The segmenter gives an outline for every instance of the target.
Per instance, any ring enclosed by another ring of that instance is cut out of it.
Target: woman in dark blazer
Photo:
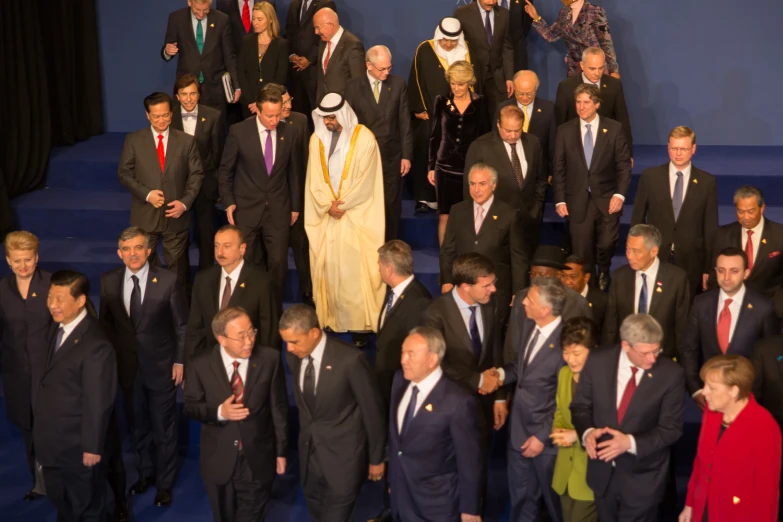
[[[751,392],[754,379],[754,369],[750,361],[739,355],[719,355],[708,360],[701,369],[700,376],[705,383],[702,391],[707,403],[704,413],[697,451],[689,484],[685,507],[679,517],[679,522],[778,522],[780,472],[781,466],[781,431],[772,415],[757,403]]]
[[[24,500],[33,500],[39,496],[35,481],[34,457],[32,451],[32,428],[35,393],[45,370],[48,349],[47,336],[52,320],[47,305],[47,299],[51,274],[37,268],[39,242],[37,237],[29,232],[20,231],[7,234],[4,244],[7,261],[13,273],[0,280],[0,357],[7,414],[9,421],[21,430],[26,447],[28,460],[33,480],[33,488],[25,495]]]
[[[244,36],[238,55],[238,64],[239,86],[241,90],[240,102],[244,119],[256,112],[255,102],[259,91],[262,87],[269,83],[285,85],[287,81],[289,48],[287,40],[280,38],[280,26],[274,8],[268,2],[256,2],[253,7],[253,15],[252,20],[253,32]]]

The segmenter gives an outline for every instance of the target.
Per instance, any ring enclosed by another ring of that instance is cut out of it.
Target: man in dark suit
[[[105,494],[106,464],[104,460],[108,427],[116,396],[117,378],[116,360],[113,348],[96,319],[90,316],[86,307],[89,293],[89,280],[82,274],[67,269],[52,273],[47,301],[54,323],[51,333],[49,354],[34,408],[33,442],[37,461],[42,466],[46,495],[57,510],[59,520],[105,520]]]
[[[735,354],[750,358],[757,341],[780,333],[780,325],[771,300],[763,295],[747,287],[743,282],[748,276],[746,253],[735,247],[728,247],[718,255],[715,270],[720,288],[711,290],[697,296],[691,306],[689,322],[680,349],[682,365],[685,371],[687,387],[701,409],[705,407],[705,399],[701,391],[704,384],[700,377],[700,369],[703,363],[715,356],[723,354]]]
[[[690,304],[690,292],[686,272],[675,265],[660,260],[658,256],[661,240],[660,232],[652,225],[639,224],[630,228],[626,244],[626,256],[628,264],[618,268],[615,272],[610,289],[604,324],[602,330],[602,342],[606,345],[617,344],[620,327],[626,317],[638,313],[652,315],[663,328],[664,336],[661,345],[664,355],[669,358],[677,358],[687,329]]]
[[[226,98],[223,85],[223,75],[228,72],[236,88],[239,80],[236,65],[236,49],[232,41],[230,20],[226,14],[217,10],[211,10],[211,0],[188,0],[188,7],[170,13],[168,20],[164,44],[161,50],[161,56],[167,62],[177,56],[177,67],[176,78],[189,73],[196,76],[201,84],[202,103],[219,110],[221,115],[220,128],[224,129],[226,125]],[[242,91],[237,87],[232,103],[238,103]]]
[[[452,269],[453,263],[459,255],[470,252],[476,252],[484,255],[492,260],[496,269],[497,323],[501,327],[506,324],[512,297],[527,285],[528,268],[522,230],[518,217],[520,211],[495,197],[495,190],[498,183],[498,172],[484,163],[475,163],[468,172],[470,199],[456,204],[452,208],[440,252],[440,280],[443,294],[450,292],[454,287]]]
[[[253,260],[255,247],[264,249],[267,270],[277,291],[278,302],[282,300],[283,288],[288,271],[289,229],[300,216],[302,200],[302,189],[299,184],[301,177],[301,145],[297,142],[294,129],[288,125],[279,125],[282,114],[282,100],[277,87],[259,91],[256,104],[258,110],[256,115],[231,127],[219,168],[219,183],[221,200],[226,206],[227,217],[230,224],[235,224],[242,232],[247,242],[246,258]]]
[[[478,90],[488,97],[489,112],[493,113],[498,104],[510,97],[513,91],[512,77],[514,73],[514,49],[512,45],[509,15],[508,10],[500,8],[497,0],[474,0],[476,1],[456,8],[453,16],[459,20],[467,41],[470,45],[472,61],[479,70],[477,76],[484,78],[484,83]]]
[[[558,126],[577,117],[581,117],[576,107],[576,98],[575,91],[578,86],[584,83],[594,85],[598,90],[602,101],[598,111],[600,117],[614,120],[620,123],[628,146],[630,156],[633,157],[633,142],[628,110],[625,101],[622,83],[618,78],[605,74],[605,53],[598,47],[589,47],[584,50],[580,64],[583,74],[571,76],[560,82],[557,89],[555,105]]]
[[[514,70],[519,71],[528,69],[527,39],[532,23],[532,18],[528,16],[524,9],[526,3],[512,0],[498,0],[498,5],[503,8],[509,10],[510,28],[510,34],[514,55]]]
[[[580,440],[588,453],[587,482],[594,493],[599,520],[609,522],[627,521],[654,522],[657,518],[658,507],[663,498],[669,470],[670,448],[683,433],[685,403],[683,370],[667,357],[660,357],[664,332],[652,315],[636,314],[626,318],[621,325],[620,346],[592,352],[580,375],[580,380],[570,407],[573,422]]]
[[[481,522],[482,486],[479,471],[484,469],[484,451],[481,444],[482,421],[472,394],[444,375],[440,365],[446,351],[446,343],[440,331],[421,326],[413,329],[404,342],[402,350],[402,371],[395,374],[392,392],[392,406],[389,413],[389,486],[393,490],[392,509],[394,520],[406,521],[427,520],[459,520],[463,522]]]
[[[735,191],[734,204],[736,208],[737,222],[722,226],[717,231],[713,247],[713,260],[725,248],[731,246],[739,248],[746,252],[750,274],[746,281],[748,287],[767,296],[773,300],[778,317],[783,318],[783,254],[783,225],[765,218],[763,214],[765,209],[764,197],[760,189],[744,185]],[[710,274],[710,288],[715,288],[717,285],[714,274]]]
[[[570,269],[562,271],[560,277],[564,285],[578,293],[586,300],[594,321],[598,326],[600,331],[604,321],[608,299],[607,294],[588,284],[592,275],[586,270],[584,258],[577,256],[568,256],[565,260],[565,265]]]
[[[384,474],[384,457],[386,442],[386,426],[383,403],[369,363],[361,351],[342,341],[328,337],[320,328],[315,311],[307,305],[297,304],[285,310],[280,321],[280,335],[287,344],[287,362],[292,371],[294,394],[299,413],[300,430],[299,441],[300,476],[309,513],[313,522],[342,522],[350,519],[361,486],[366,478],[375,481],[381,480]]]
[[[631,182],[631,167],[630,150],[620,123],[607,117],[599,116],[597,111],[603,103],[596,85],[580,84],[576,89],[576,106],[579,116],[561,125],[557,132],[553,170],[553,192],[556,211],[559,216],[567,219],[572,242],[572,253],[586,259],[592,274],[597,266],[599,289],[605,290],[609,283],[609,270],[619,237],[619,221],[622,214],[624,199]]]
[[[524,113],[518,107],[511,106],[501,109],[497,123],[497,132],[490,132],[476,139],[470,146],[466,155],[464,179],[464,200],[470,199],[469,175],[471,167],[477,163],[483,163],[493,168],[497,173],[497,197],[518,211],[520,230],[525,231],[523,237],[525,252],[528,257],[532,255],[536,246],[547,185],[546,175],[542,168],[543,156],[538,140],[535,136],[523,133]]]
[[[369,128],[374,134],[380,150],[383,171],[385,215],[385,241],[397,238],[398,234],[402,200],[402,178],[410,172],[412,158],[413,142],[405,81],[401,77],[390,74],[392,63],[391,53],[387,47],[380,45],[370,48],[366,54],[367,74],[350,80],[346,85],[345,98],[355,112],[359,123]]]
[[[171,505],[171,493],[176,472],[177,436],[176,393],[183,376],[184,346],[188,312],[186,296],[172,272],[150,265],[147,261],[150,251],[146,233],[137,227],[130,227],[122,232],[118,239],[118,255],[125,265],[101,275],[100,296],[100,320],[116,351],[120,386],[122,390],[135,450],[138,480],[130,489],[131,495],[141,495],[154,481],[157,491],[154,502],[158,507]],[[155,446],[153,463],[151,444]]]
[[[276,326],[281,306],[272,290],[272,285],[266,272],[249,262],[243,260],[246,250],[246,244],[241,232],[238,228],[232,225],[225,225],[219,229],[215,236],[215,256],[218,265],[198,273],[195,280],[186,334],[186,345],[185,363],[190,362],[195,355],[209,351],[217,342],[211,331],[211,322],[218,311],[229,306],[240,306],[247,312],[258,332],[257,341],[262,346],[279,347],[279,339]]]
[[[646,223],[656,226],[662,234],[662,245],[659,253],[660,259],[674,264],[687,271],[692,297],[707,287],[708,274],[712,271],[712,245],[718,226],[717,188],[714,176],[693,166],[690,160],[696,151],[695,134],[690,128],[681,126],[673,129],[668,138],[669,163],[645,170],[640,178],[630,224]]]
[[[323,97],[328,93],[344,94],[347,83],[354,78],[365,77],[366,68],[364,47],[362,43],[355,35],[341,27],[337,13],[329,7],[322,7],[313,16],[313,25],[315,34],[320,36],[317,57],[316,93],[314,106],[318,105]]]
[[[565,306],[566,289],[557,277],[536,277],[522,303],[525,310],[526,319],[512,329],[511,344],[517,349],[516,358],[497,370],[503,384],[514,384],[508,452],[508,474],[512,521],[538,521],[539,502],[542,498],[551,519],[556,522],[562,519],[559,500],[551,487],[557,451],[550,438],[555,411],[559,370],[564,365],[560,345],[560,335],[562,328],[561,314]]]
[[[291,91],[293,98],[293,109],[298,112],[309,116],[317,105],[316,98],[317,71],[320,67],[316,63],[319,56],[319,39],[315,32],[313,18],[316,11],[323,8],[337,9],[334,0],[292,0],[289,6],[284,31],[284,36],[288,41],[291,54],[289,58],[291,66],[289,75]]]
[[[176,273],[182,287],[186,288],[189,283],[188,243],[190,227],[190,213],[200,189],[204,175],[197,143],[192,136],[171,127],[173,103],[171,97],[164,93],[156,92],[144,98],[144,105],[151,128],[147,127],[127,135],[118,167],[118,179],[133,196],[131,207],[130,225],[139,227],[149,233],[151,253],[150,263],[158,266],[157,244],[161,240],[164,258],[169,269]]]
[[[217,313],[212,322],[212,332],[219,344],[193,360],[187,370],[187,386],[184,396],[184,414],[201,423],[200,468],[215,519],[224,522],[264,521],[267,503],[275,474],[285,474],[288,439],[288,407],[283,368],[278,349],[255,345],[256,331],[250,317],[241,307],[230,306]]]
[[[175,84],[176,97],[179,103],[174,107],[171,123],[171,127],[194,137],[201,158],[203,177],[201,188],[193,204],[195,233],[199,249],[199,269],[204,269],[213,265],[214,261],[212,244],[216,228],[217,216],[215,207],[218,197],[217,170],[225,138],[224,129],[219,126],[220,115],[217,110],[200,103],[200,85],[196,77],[188,74],[180,77]]]

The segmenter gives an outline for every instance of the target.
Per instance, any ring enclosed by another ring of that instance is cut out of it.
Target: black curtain
[[[50,153],[53,146],[68,145],[103,132],[103,121],[96,0],[63,0],[56,2],[41,0],[0,0],[0,86],[4,94],[0,96],[0,205],[0,238],[14,228],[9,200],[26,192],[44,187]]]

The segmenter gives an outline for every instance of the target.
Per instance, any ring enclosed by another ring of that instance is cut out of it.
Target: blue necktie
[[[592,125],[589,124],[588,123],[583,145],[585,158],[588,169],[590,168],[594,147],[594,142],[592,132]]]
[[[58,329],[56,336],[54,351],[56,353],[59,349],[62,343],[63,338],[64,334],[64,329],[61,325]]]
[[[384,323],[388,318],[392,309],[394,296],[394,292],[390,291],[388,299],[386,305],[384,317]]]
[[[681,209],[683,197],[683,173],[677,170],[676,174],[677,178],[675,184],[672,198],[672,202],[675,220],[677,220]]]
[[[400,433],[402,437],[404,435],[414,416],[415,415],[418,390],[417,386],[413,385],[411,389],[411,395],[409,403],[404,416]]]
[[[501,0],[500,6],[505,9],[508,9],[508,5],[507,0]]]
[[[492,28],[490,20],[490,11],[485,11],[485,30],[488,43],[488,44],[491,48],[493,36],[492,35]]]
[[[646,274],[642,273],[641,275],[642,279],[642,287],[640,293],[638,307],[638,314],[648,314],[648,302],[647,287]]]
[[[476,316],[476,306],[469,306],[470,313],[469,326],[469,330],[471,341],[474,351],[474,355],[477,361],[480,359],[482,343],[477,323]]]

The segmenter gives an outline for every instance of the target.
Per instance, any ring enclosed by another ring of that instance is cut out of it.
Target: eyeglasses
[[[671,147],[668,149],[674,153],[686,153],[691,151],[693,149],[689,148],[677,148]]]
[[[171,112],[167,112],[169,113],[159,114],[150,114],[150,119],[155,120],[153,121],[164,120],[170,118],[172,114]]]
[[[239,333],[238,338],[234,338],[226,336],[224,336],[228,339],[240,342],[251,341],[251,342],[256,338],[258,331],[257,329],[254,329],[240,334]]]
[[[641,352],[639,351],[633,346],[629,344],[630,348],[640,356],[645,358],[649,357],[656,358],[662,354],[663,350],[661,349],[649,352]]]
[[[287,107],[291,107],[294,98],[292,97],[285,101],[283,102],[283,106]]]
[[[387,72],[391,72],[392,68],[392,66],[391,66],[384,68],[379,68],[370,62],[370,65],[378,71],[382,73]]]

